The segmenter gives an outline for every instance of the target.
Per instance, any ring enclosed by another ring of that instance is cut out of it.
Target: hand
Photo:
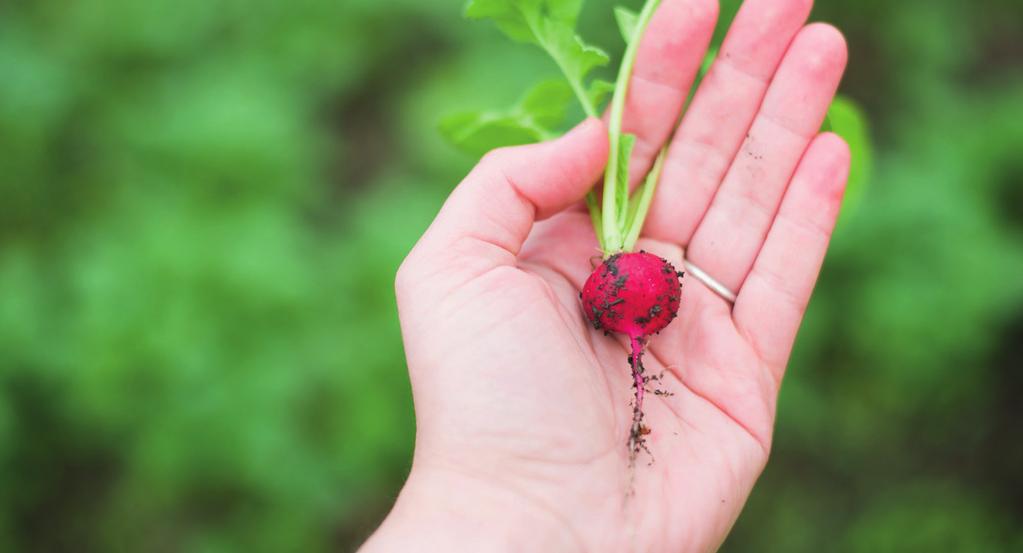
[[[492,151],[459,186],[400,269],[397,281],[398,303],[416,409],[418,433],[412,472],[393,512],[365,549],[393,551],[711,551],[723,541],[767,461],[780,382],[838,213],[849,163],[847,146],[836,135],[817,133],[844,69],[847,51],[840,33],[826,24],[803,25],[811,7],[808,0],[747,0],[673,138],[661,182],[640,246],[681,266],[682,255],[738,294],[734,307],[690,276],[684,280],[680,317],[648,345],[647,374],[665,373],[658,386],[674,396],[650,396],[645,405],[650,457],[630,470],[627,446],[632,395],[627,343],[588,328],[577,296],[598,252],[594,233],[579,201],[601,175],[607,156],[606,130],[600,121],[590,119],[556,142]],[[623,129],[639,136],[633,163],[636,181],[670,135],[711,36],[718,10],[714,0],[665,0],[644,36],[629,94]]]

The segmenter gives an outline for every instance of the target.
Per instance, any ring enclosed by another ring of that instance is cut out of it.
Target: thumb
[[[473,257],[475,269],[485,269],[513,263],[534,222],[550,216],[579,201],[600,177],[605,167],[608,153],[607,129],[600,120],[591,117],[557,140],[536,144],[497,149],[487,154],[450,196],[435,220],[416,247],[424,256],[444,263],[452,258],[444,253]]]

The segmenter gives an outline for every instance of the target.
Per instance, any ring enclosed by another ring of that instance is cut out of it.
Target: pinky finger
[[[847,144],[836,134],[824,133],[814,139],[805,152],[793,177],[763,246],[736,300],[733,315],[737,327],[750,341],[774,373],[775,379],[780,381],[799,327],[817,279],[839,211],[849,170],[850,156]]]

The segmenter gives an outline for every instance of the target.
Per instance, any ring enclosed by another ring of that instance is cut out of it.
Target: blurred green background
[[[355,549],[386,513],[409,467],[414,421],[392,294],[394,269],[472,161],[443,143],[436,122],[454,109],[507,106],[539,77],[558,74],[541,51],[506,41],[491,25],[461,20],[461,1],[380,0],[24,0],[0,4],[0,551],[326,551]],[[782,393],[773,458],[723,551],[979,552],[1023,550],[1023,6],[1018,0],[967,3],[956,0],[819,0],[813,18],[833,22],[848,34],[852,59],[842,91],[865,107],[875,145],[874,168],[860,203],[845,212]],[[582,32],[616,56],[622,51],[608,1],[589,1],[583,13]],[[722,28],[739,2],[724,1]]]

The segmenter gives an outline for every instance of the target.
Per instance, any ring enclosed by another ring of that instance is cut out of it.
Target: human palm
[[[717,4],[708,0],[676,0],[663,3],[642,41],[623,126],[638,135],[633,180],[638,180],[663,142],[672,140],[661,183],[640,245],[681,267],[683,256],[738,294],[734,305],[689,276],[684,279],[680,317],[649,343],[645,364],[648,375],[665,375],[648,385],[668,393],[649,396],[644,405],[648,451],[633,467],[627,446],[632,414],[628,344],[620,337],[608,337],[586,325],[577,297],[598,253],[590,220],[577,203],[600,174],[607,156],[606,129],[596,120],[587,121],[558,141],[497,151],[487,156],[456,190],[399,272],[397,292],[417,416],[418,434],[412,476],[391,518],[413,526],[419,509],[437,509],[455,516],[425,515],[439,550],[459,543],[469,549],[493,547],[492,537],[513,550],[712,551],[725,537],[768,458],[778,387],[837,215],[848,164],[848,149],[836,135],[816,134],[845,65],[845,47],[840,34],[828,25],[803,25],[810,3],[798,0],[747,0],[678,129],[674,125],[713,28]],[[469,524],[467,534],[457,539],[442,529],[454,519]]]

